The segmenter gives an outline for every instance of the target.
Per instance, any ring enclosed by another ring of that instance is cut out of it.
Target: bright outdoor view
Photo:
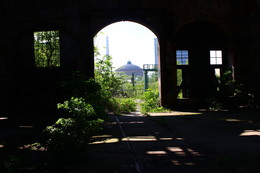
[[[101,84],[102,90],[106,96],[113,100],[114,104],[116,103],[117,113],[124,113],[133,111],[137,108],[131,109],[121,104],[135,104],[142,113],[154,111],[163,111],[163,108],[159,104],[159,90],[158,86],[159,82],[158,70],[159,48],[158,38],[152,32],[152,31],[142,25],[132,22],[117,22],[102,29],[94,38],[95,52],[95,78],[97,82]],[[149,105],[148,103],[147,99],[149,100]],[[130,109],[128,110],[122,110],[124,109]]]
[[[26,2],[15,0],[1,0],[0,5],[1,20],[0,45],[0,173],[259,173],[260,143],[260,59],[259,55],[260,41],[260,0],[198,0],[58,0],[51,0]]]

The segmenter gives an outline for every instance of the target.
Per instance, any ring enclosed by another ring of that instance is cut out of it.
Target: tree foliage
[[[85,148],[90,141],[92,136],[97,134],[98,131],[102,130],[102,126],[101,126],[104,121],[101,119],[99,119],[93,107],[89,104],[82,98],[76,98],[72,97],[70,100],[63,102],[65,103],[58,104],[58,109],[63,109],[69,112],[70,116],[69,118],[62,118],[58,119],[54,125],[46,127],[45,131],[48,137],[47,144],[48,150],[58,152],[70,151],[74,152],[76,151],[80,151]]]
[[[125,81],[124,81],[120,75],[116,74],[113,70],[112,57],[107,55],[106,55],[102,57],[96,57],[95,70],[95,81],[99,83],[101,85],[102,91],[101,89],[102,94],[105,98],[109,99],[113,97],[117,97],[121,95],[122,93],[122,86]]]
[[[35,32],[34,35],[34,43],[35,61],[35,65],[38,67],[56,67],[60,66],[60,48],[59,35],[59,31],[43,31],[39,32]]]

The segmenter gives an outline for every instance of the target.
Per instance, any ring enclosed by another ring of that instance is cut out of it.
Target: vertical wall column
[[[77,36],[79,40],[78,46],[79,54],[78,65],[77,65],[79,70],[87,75],[87,77],[92,78],[94,77],[94,50],[93,37],[91,33],[88,28],[87,23],[80,23],[82,24],[80,30],[81,31],[77,33]],[[84,22],[83,20],[82,22]]]
[[[160,88],[161,98],[161,105],[165,107],[171,108],[175,108],[177,105],[177,81],[176,70],[177,72],[176,58],[175,51],[176,53],[176,48],[174,39],[164,38],[165,39],[161,39],[161,45],[160,43],[161,51],[161,55],[159,63],[160,68],[161,82]]]
[[[1,110],[0,114],[1,113],[8,111],[6,110],[8,105],[7,106],[8,101],[6,101],[8,98],[8,93],[7,89],[8,89],[7,85],[8,79],[7,80],[8,69],[8,65],[6,59],[7,61],[7,52],[8,48],[6,47],[7,43],[6,36],[5,38],[6,32],[2,26],[0,29],[0,65],[0,98]]]

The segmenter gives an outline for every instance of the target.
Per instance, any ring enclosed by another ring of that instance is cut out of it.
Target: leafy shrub
[[[86,146],[90,141],[92,136],[96,134],[99,131],[103,129],[101,125],[104,121],[101,119],[97,118],[96,114],[93,108],[90,104],[86,103],[83,98],[71,98],[71,101],[66,101],[62,104],[58,104],[58,108],[67,110],[71,116],[70,118],[60,118],[54,125],[46,127],[45,132],[47,133],[48,139],[47,144],[48,150],[59,152],[64,151],[73,151],[80,150]]]
[[[114,98],[114,112],[117,114],[125,113],[129,113],[135,111],[136,109],[136,104],[134,100],[130,98]]]
[[[106,55],[102,57],[96,57],[95,66],[95,78],[96,82],[100,84],[101,88],[101,92],[103,97],[107,99],[108,102],[110,98],[115,97],[121,96],[123,94],[122,89],[122,87],[125,82],[125,80],[123,80],[124,77],[120,75],[119,75],[113,71],[112,57],[107,55]]]
[[[136,104],[134,100],[130,98],[126,98],[124,99],[119,99],[120,103],[120,108],[121,112],[126,113],[132,112],[136,110]]]
[[[145,93],[144,91],[143,99],[144,101],[141,105],[141,112],[148,112],[153,109],[159,107],[159,92],[157,91],[148,89]]]
[[[221,101],[218,100],[218,98],[212,97],[209,99],[209,110],[212,111],[219,111],[223,109],[223,107]]]
[[[65,81],[60,84],[64,87],[62,92],[66,96],[64,96],[63,100],[67,100],[71,98],[72,97],[83,98],[85,102],[93,106],[94,109],[98,117],[104,118],[104,117],[106,113],[105,109],[106,110],[105,106],[107,101],[102,95],[101,89],[102,89],[99,83],[98,83],[93,79],[87,79],[85,76],[78,72],[75,72],[70,80]]]
[[[232,70],[227,70],[222,76],[217,78],[219,86],[219,90],[217,91],[217,95],[209,99],[209,110],[216,111],[222,110],[223,108],[227,109],[232,108],[237,108],[241,107],[250,108],[257,108],[258,106],[255,99],[255,95],[253,94],[253,90],[240,83],[238,83],[233,79],[232,74],[233,74]]]
[[[63,109],[68,111],[71,115],[72,116],[78,119],[83,119],[81,120],[88,119],[94,118],[94,117],[96,114],[92,106],[92,105],[89,104],[85,102],[86,101],[82,98],[76,98],[72,97],[71,100],[67,101],[66,101],[62,104],[59,103],[57,107],[59,108],[57,109]]]
[[[142,113],[153,112],[167,112],[169,111],[162,107],[161,107],[159,103],[159,91],[155,90],[152,90],[148,89],[144,94],[142,100],[143,98],[143,103],[141,103],[141,111]]]
[[[234,95],[234,99],[237,104],[239,107],[250,108],[259,108],[259,106],[256,100],[255,95],[254,93],[253,95],[252,89],[250,89],[244,85],[242,84],[238,84],[235,88]]]

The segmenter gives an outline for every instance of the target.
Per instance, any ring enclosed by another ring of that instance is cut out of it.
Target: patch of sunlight
[[[182,165],[181,164],[178,160],[171,160],[172,164],[178,166]]]
[[[142,141],[157,141],[157,139],[153,136],[131,136],[127,138],[123,138],[122,141],[131,141],[135,142]]]
[[[19,128],[34,128],[34,126],[19,126]]]
[[[98,136],[94,136],[92,137],[93,139],[100,138],[111,138],[113,136],[111,135],[102,135]]]
[[[260,136],[260,130],[245,130],[244,132],[239,135],[241,136]]]
[[[147,151],[146,153],[150,155],[167,155],[167,152],[165,151]]]
[[[180,140],[181,141],[185,139],[183,138],[176,138],[176,140]]]
[[[120,122],[120,124],[144,124],[144,122]]]
[[[172,138],[159,138],[159,140],[165,141],[169,141],[174,139]]]
[[[172,152],[184,152],[182,151],[184,150],[179,147],[167,147],[168,150]]]
[[[9,118],[7,117],[0,117],[0,120],[7,120]]]
[[[203,156],[203,155],[196,151],[192,149],[189,148],[187,149],[190,153],[191,154],[195,156]]]
[[[176,155],[181,156],[186,156],[186,154],[183,149],[182,149],[179,147],[167,147],[167,148],[170,152],[174,152]]]
[[[233,119],[229,118],[231,119],[226,119],[227,122],[240,122],[242,121],[237,119]]]
[[[186,163],[185,164],[185,165],[190,166],[194,166],[195,164],[196,163],[188,162]]]
[[[119,139],[117,138],[111,138],[109,139],[100,141],[96,141],[89,144],[105,144],[114,143],[118,143],[119,141]]]
[[[174,112],[162,113],[150,113],[151,116],[181,116],[196,115],[202,115],[202,113],[196,112],[176,112],[178,111]]]
[[[188,166],[192,166],[196,165],[196,164],[192,162],[180,163],[180,161],[176,160],[171,160],[171,163],[176,166],[184,165]]]

